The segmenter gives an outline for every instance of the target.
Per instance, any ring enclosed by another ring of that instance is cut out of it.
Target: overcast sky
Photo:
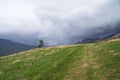
[[[120,22],[120,0],[0,0],[0,37],[9,39],[17,41],[26,42],[31,43],[36,41],[37,40],[42,39],[47,43],[50,45],[63,44],[68,44],[74,42],[78,37],[82,40],[84,36],[86,36],[92,32],[89,32],[90,29],[99,28],[99,27],[102,28],[106,27],[108,25],[113,25],[109,27],[112,28],[110,29],[115,28],[114,25],[119,22]]]

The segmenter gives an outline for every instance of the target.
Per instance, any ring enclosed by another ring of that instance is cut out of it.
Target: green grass
[[[0,80],[120,80],[120,40],[116,40],[118,41],[101,42],[92,44],[85,44],[77,45],[65,46],[55,47],[35,49],[19,53],[19,54],[4,57],[0,57]]]

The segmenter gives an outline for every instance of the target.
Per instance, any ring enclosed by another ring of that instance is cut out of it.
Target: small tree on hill
[[[39,45],[38,46],[39,48],[45,46],[43,44],[43,40],[39,40]]]

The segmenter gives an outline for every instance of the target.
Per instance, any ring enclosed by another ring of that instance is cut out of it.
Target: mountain
[[[22,44],[21,43],[15,42],[5,39],[0,39],[0,56],[3,56],[15,53],[26,50],[30,49],[35,48],[35,46],[31,46]]]
[[[116,39],[112,40],[90,44],[83,44],[60,46],[56,47],[40,48],[34,49],[27,51],[19,53],[15,55],[3,57],[0,57],[0,80],[120,80],[120,39]]]
[[[105,40],[112,39],[112,37],[114,37],[116,35],[120,34],[120,23],[119,21],[116,25],[115,24],[113,29],[111,25],[105,26],[103,27],[105,28],[97,27],[99,28],[94,28],[88,31],[91,33],[89,34],[82,39],[84,40],[76,41],[76,45],[78,43],[92,43]],[[93,32],[93,30],[94,30],[94,31]],[[117,38],[117,37],[116,36],[116,38]],[[78,40],[79,40],[79,39],[78,38]]]
[[[81,41],[76,42],[75,44],[82,43],[80,44],[89,43],[94,43],[99,41],[103,41],[107,40],[120,38],[120,31],[118,32],[112,33],[104,37],[90,37],[89,39],[89,37],[84,39]],[[92,35],[94,36],[94,34]]]
[[[111,38],[111,39],[115,39],[120,38],[120,33],[117,34],[112,37]]]

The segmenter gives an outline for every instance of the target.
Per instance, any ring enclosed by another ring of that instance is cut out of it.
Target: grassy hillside
[[[67,46],[53,47],[47,48],[35,49],[23,52],[18,54],[0,58],[0,80],[120,80],[120,40],[112,40],[114,41],[105,42],[101,42],[93,44],[89,44],[75,45]]]

